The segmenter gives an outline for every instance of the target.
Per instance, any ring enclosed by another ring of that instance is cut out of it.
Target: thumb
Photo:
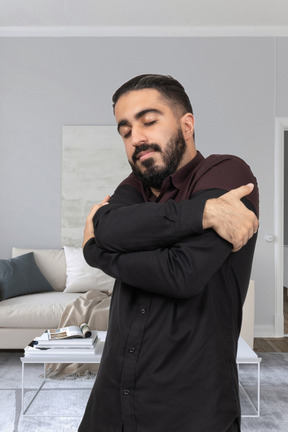
[[[101,206],[107,204],[109,204],[109,201],[111,197],[108,195],[100,202],[100,204]]]
[[[248,183],[250,184],[244,185],[242,186],[234,190],[234,191],[236,195],[239,199],[243,198],[243,197],[248,195],[252,192],[254,188],[254,184],[252,183]]]

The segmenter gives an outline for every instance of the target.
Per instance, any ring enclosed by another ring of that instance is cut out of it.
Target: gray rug
[[[0,432],[76,432],[81,419],[95,378],[83,377],[72,380],[51,380],[46,384],[28,409],[25,416],[21,416],[21,371],[20,352],[6,352],[0,351]],[[260,355],[263,359],[261,365],[261,414],[259,418],[242,418],[242,432],[288,432],[288,353],[266,353]],[[240,390],[242,414],[256,414],[254,409],[246,395],[247,393],[256,405],[257,390],[256,385],[256,366],[241,366],[239,374],[242,386]],[[25,365],[25,407],[28,406],[42,380],[43,365]]]
[[[261,368],[261,397],[260,418],[242,418],[242,432],[288,432],[288,353],[264,353],[258,355],[262,357]],[[252,376],[252,369],[247,366],[244,370],[242,375],[240,368],[240,379],[244,389],[255,397],[256,393],[256,388],[251,386]],[[244,406],[245,402],[242,398],[242,412],[244,412]]]

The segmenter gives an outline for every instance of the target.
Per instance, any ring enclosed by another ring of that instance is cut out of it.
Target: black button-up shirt
[[[108,205],[100,208],[94,217],[95,239],[89,239],[84,248],[84,256],[89,264],[99,268],[116,279],[112,297],[107,338],[99,371],[79,431],[86,432],[138,432],[225,432],[240,414],[237,371],[235,360],[239,333],[241,328],[242,308],[248,287],[256,238],[256,235],[239,252],[231,253],[232,246],[210,229],[203,231],[202,224],[203,210],[207,199],[220,196],[226,191],[251,182],[255,184],[254,190],[245,200],[245,204],[258,214],[258,192],[256,180],[250,169],[241,159],[231,156],[212,155],[206,159],[199,153],[191,162],[164,180],[160,194],[157,198],[132,174],[117,188]]]

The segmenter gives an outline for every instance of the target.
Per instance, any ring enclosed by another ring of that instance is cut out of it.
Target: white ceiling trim
[[[245,26],[241,27],[215,26],[188,27],[182,26],[176,27],[133,27],[99,26],[91,27],[87,26],[69,27],[66,26],[60,27],[15,26],[0,27],[0,37],[288,37],[288,26],[259,26],[253,27]]]

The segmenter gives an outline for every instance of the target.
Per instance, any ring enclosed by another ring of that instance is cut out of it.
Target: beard
[[[142,182],[145,187],[151,187],[156,189],[160,189],[164,179],[176,171],[186,150],[187,146],[181,129],[178,129],[176,136],[171,138],[163,152],[158,144],[143,144],[138,146],[135,150],[132,157],[133,163],[129,162],[133,171]],[[150,149],[162,153],[162,155],[164,166],[160,167],[155,166],[154,158],[149,158],[143,161],[142,164],[146,169],[143,173],[136,164],[137,160],[137,155],[141,152]]]

